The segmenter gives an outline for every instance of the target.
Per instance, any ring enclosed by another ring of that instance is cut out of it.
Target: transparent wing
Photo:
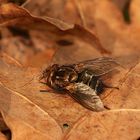
[[[79,103],[86,108],[91,110],[94,111],[100,111],[104,110],[104,107],[102,102],[100,98],[93,89],[92,89],[88,86],[82,83],[76,83],[76,84],[68,86],[67,89],[69,91],[69,95],[75,100]]]
[[[114,70],[115,69],[120,66],[120,64],[116,62],[113,58],[105,57],[99,57],[101,58],[91,59],[93,60],[88,60],[75,64],[74,63],[74,68],[79,72],[83,71],[85,69],[91,70],[95,76],[99,76],[107,73]]]

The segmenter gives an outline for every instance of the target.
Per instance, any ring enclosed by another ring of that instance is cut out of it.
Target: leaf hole
[[[63,126],[63,128],[69,128],[69,125],[66,123],[64,123]]]

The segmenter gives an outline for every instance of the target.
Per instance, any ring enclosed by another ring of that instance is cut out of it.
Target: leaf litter
[[[139,86],[140,82],[139,77],[140,68],[139,59],[139,42],[137,41],[139,37],[139,26],[137,10],[134,6],[138,4],[138,0],[132,1],[130,8],[132,20],[130,25],[126,25],[119,10],[109,1],[100,2],[95,0],[85,2],[81,0],[76,6],[71,0],[67,2],[60,1],[60,5],[65,8],[60,9],[57,14],[49,11],[52,16],[44,18],[31,14],[23,8],[10,3],[8,4],[1,5],[0,9],[1,13],[0,24],[2,37],[0,41],[1,45],[2,45],[0,63],[0,97],[0,109],[3,118],[6,124],[11,131],[13,140],[20,139],[72,139],[72,140],[80,138],[84,140],[93,139],[138,139],[140,135],[140,120],[139,107],[140,109]],[[53,61],[63,63],[73,62],[76,60],[84,60],[99,57],[104,55],[116,58],[126,69],[121,69],[120,73],[113,76],[110,82],[114,85],[119,87],[119,90],[113,89],[106,90],[101,96],[103,103],[110,109],[99,113],[90,111],[84,108],[65,94],[61,95],[53,91],[45,93],[40,93],[40,89],[47,89],[48,90],[46,86],[39,83],[39,77],[42,67],[46,67]],[[68,16],[66,21],[72,21],[81,25],[76,25],[65,23],[64,14],[67,10],[69,11],[68,15],[71,13],[75,13],[77,6],[80,6],[78,11],[82,15],[73,14],[78,22],[71,20],[71,16]],[[20,49],[15,49],[12,54],[10,51],[12,47],[19,48],[12,40],[19,42],[24,50],[28,50],[21,54]],[[10,29],[18,28],[18,32],[21,30],[29,35],[28,39],[19,34],[15,36],[15,30]],[[7,138],[0,133],[0,139],[5,139]],[[54,19],[59,17],[62,21]],[[52,5],[57,3],[54,0]],[[80,19],[84,20],[83,25]],[[26,42],[30,42],[28,47]],[[40,63],[36,63],[40,58]],[[94,2],[94,8],[92,7]],[[100,47],[101,43],[103,47]],[[69,54],[71,51],[71,57]],[[26,3],[24,7],[26,8]],[[88,13],[93,13],[92,15]]]

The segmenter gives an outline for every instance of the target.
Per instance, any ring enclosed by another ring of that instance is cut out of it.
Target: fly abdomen
[[[93,71],[87,70],[86,70],[81,73],[79,75],[77,82],[79,82],[83,83],[87,85],[93,89],[94,89],[97,94],[98,95],[102,93],[104,89],[104,85],[101,80],[100,80],[98,76],[93,76],[95,75],[91,72]]]
[[[105,86],[101,80],[97,77],[93,76],[90,82],[89,86],[96,91],[97,95],[101,94],[104,90],[104,86]]]

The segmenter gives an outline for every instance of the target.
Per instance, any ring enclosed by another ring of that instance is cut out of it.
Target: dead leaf
[[[0,88],[1,92],[1,98],[2,100],[0,102],[0,110],[2,110],[2,113],[4,118],[7,123],[8,126],[11,130],[13,135],[13,139],[31,139],[35,140],[40,139],[44,140],[47,139],[51,140],[58,139],[58,140],[61,139],[62,132],[61,131],[60,127],[56,124],[55,120],[48,115],[48,113],[43,110],[38,106],[36,105],[30,100],[24,96],[23,97],[20,93],[4,88],[1,84]]]
[[[75,44],[74,44],[67,46],[69,47],[63,46],[61,46],[61,47],[57,49],[52,58],[51,63],[54,64],[71,64],[82,61],[96,58],[101,56],[101,54],[93,48],[88,45],[84,44],[85,43],[81,43],[77,41],[75,46]],[[85,45],[86,45],[86,49],[85,50]]]
[[[4,136],[0,131],[0,140],[7,140],[6,136]]]
[[[13,133],[17,132],[15,126],[15,124],[21,129],[25,129],[23,136],[29,134],[35,133],[37,138],[45,139],[46,137],[52,139],[48,135],[44,137],[41,135],[47,131],[50,136],[57,135],[60,139],[69,132],[73,139],[73,134],[71,134],[71,130],[73,133],[73,126],[77,125],[80,127],[79,123],[77,121],[81,118],[87,114],[89,114],[86,118],[90,117],[90,114],[94,116],[90,118],[96,119],[96,113],[88,110],[83,107],[74,101],[67,95],[63,95],[56,93],[51,93],[49,92],[44,94],[39,91],[46,87],[42,85],[38,82],[39,75],[40,73],[38,69],[28,68],[24,68],[8,63],[1,59],[0,64],[1,68],[0,73],[0,80],[2,84],[0,89],[1,93],[0,104],[1,102],[0,108],[4,114],[3,113],[4,120],[5,118],[6,123]],[[132,92],[135,90],[135,94],[127,98],[122,92],[123,88],[120,84],[120,89],[118,90],[113,89],[113,93],[109,93],[108,100],[103,99],[104,104],[111,108],[114,112],[116,108],[122,109],[125,108],[129,108],[131,113],[131,108],[139,109],[139,102],[138,95],[139,91],[137,86],[134,90],[134,85],[128,89]],[[122,71],[121,74],[116,76],[113,80],[114,83],[116,78],[116,85],[121,83],[119,80],[125,79],[128,71]],[[121,135],[125,136],[129,129],[122,127],[127,130]],[[113,112],[108,116],[113,119],[114,117]],[[124,100],[117,99],[117,95],[120,97],[126,99]],[[137,137],[139,133],[135,133],[133,137]],[[29,139],[34,138],[34,136],[29,135]],[[123,104],[126,106],[116,106],[119,104]],[[130,75],[134,78],[136,78],[134,74]],[[27,128],[31,126],[36,129],[35,130],[31,128]],[[84,140],[88,134],[82,137]],[[41,134],[38,134],[38,131],[41,131]],[[103,98],[107,93],[103,94]],[[109,132],[107,136],[108,137],[111,139],[109,136]],[[101,114],[100,113],[97,115],[102,116]],[[46,121],[41,122],[42,119]],[[50,127],[48,129],[48,122]],[[111,99],[110,96],[114,96]],[[126,104],[128,100],[129,104]],[[39,121],[35,123],[35,120]],[[102,135],[101,138],[105,138]],[[138,128],[136,132],[140,129]],[[118,130],[119,134],[121,132]],[[18,132],[17,137],[20,132]],[[114,138],[116,135],[114,133]],[[116,100],[113,98],[116,97]],[[130,92],[127,94],[131,94]],[[81,126],[84,127],[85,125]],[[122,117],[122,115],[119,116]],[[137,69],[136,72],[137,74]],[[94,123],[89,123],[92,124]],[[109,130],[109,125],[108,128]],[[78,131],[77,127],[76,128]],[[97,135],[98,137],[98,132]],[[74,136],[75,138],[75,133]]]
[[[124,59],[125,56],[128,62],[128,58],[132,57],[135,58],[131,64],[134,63],[136,64],[135,61],[139,60],[139,42],[137,41],[140,37],[139,38],[139,33],[135,33],[139,30],[139,26],[137,26],[138,22],[136,21],[134,24],[134,19],[138,19],[138,12],[135,12],[136,9],[139,9],[133,6],[134,5],[138,6],[137,2],[138,3],[137,1],[132,2],[130,6],[130,15],[132,20],[131,24],[126,23],[123,18],[123,16],[120,10],[110,1],[105,1],[101,2],[94,0],[86,1],[82,0],[77,3],[82,7],[81,12],[83,13],[86,23],[87,28],[92,32],[96,32],[99,38],[100,38],[101,44],[111,52],[111,56]],[[75,46],[71,46],[71,50],[69,46],[69,48],[60,48],[60,52],[59,49],[57,54],[60,54],[61,50],[65,51],[66,52],[74,52],[75,48],[77,50],[77,54],[75,51],[74,57],[68,56],[74,59],[70,60],[73,61],[76,57],[76,60],[83,60],[79,58],[81,57],[75,56],[76,55],[80,55],[82,54],[83,59],[89,59],[97,57],[98,57],[102,54],[98,54],[98,52],[91,49],[89,49],[93,51],[88,51],[88,53],[86,53],[84,47],[80,47],[82,46],[86,46],[87,48],[87,44],[80,43],[76,43]],[[80,19],[78,15],[77,17],[77,7],[76,3],[70,0],[70,1],[65,2],[63,6],[65,7],[63,11],[60,12],[63,14],[60,14],[62,19],[65,21],[71,21],[73,23],[77,23],[81,24],[82,23],[75,21]],[[63,52],[62,55],[58,58],[65,60],[66,62],[69,58],[66,59],[67,55],[66,56]],[[67,13],[67,16],[64,14]],[[94,14],[89,14],[89,13],[93,13]],[[52,14],[53,16],[53,11]]]
[[[100,50],[104,52],[106,52],[99,44],[98,40],[95,35],[94,35],[87,30],[82,27],[83,26],[68,24],[63,22],[56,19],[50,18],[49,17],[41,18],[31,15],[29,12],[24,9],[13,4],[3,4],[0,9],[1,13],[1,18],[0,20],[1,26],[15,26],[18,28],[34,29],[38,30],[37,29],[42,31],[43,30],[47,32],[48,36],[50,36],[54,38],[57,37],[57,40],[60,36],[67,35],[71,35],[77,37],[81,40],[83,39],[89,43],[93,45],[92,46],[96,47]],[[53,37],[52,35],[53,33]],[[81,35],[82,33],[82,37]],[[96,45],[97,44],[99,45]]]
[[[61,17],[61,15],[63,11],[64,7],[67,2],[66,0],[50,0],[52,1],[48,0],[43,0],[39,1],[35,0],[33,1],[29,1],[24,4],[24,7],[33,13],[35,15],[40,16],[44,15],[42,16],[48,16],[54,18],[60,19]]]
[[[39,77],[41,73],[41,71],[37,69],[33,68],[22,68],[15,66],[10,65],[12,64],[5,63],[3,60],[2,62],[1,60],[0,65],[3,69],[4,70],[0,70],[0,80],[3,86],[6,87],[14,92],[17,92],[18,94],[19,95],[15,94],[14,100],[16,97],[19,98],[18,96],[23,96],[23,102],[25,97],[26,98],[30,100],[36,105],[38,106],[51,116],[54,120],[56,120],[59,125],[63,130],[64,132],[65,128],[64,129],[63,124],[67,124],[71,127],[75,121],[79,119],[79,117],[80,117],[85,114],[88,110],[84,108],[80,105],[72,100],[69,96],[65,95],[58,94],[53,92],[48,94],[49,93],[43,93],[39,91],[46,88],[46,86],[44,86],[40,83],[39,82]],[[6,106],[8,105],[6,105],[8,102],[10,107],[10,104],[7,99],[6,101],[4,100]],[[4,104],[3,101],[0,101],[0,103]],[[18,113],[19,111],[16,112],[19,114],[17,115],[22,115],[22,113],[20,114]],[[8,95],[3,93],[3,97],[5,95]],[[30,116],[34,118],[32,115]],[[31,112],[26,111],[29,113]],[[79,109],[80,111],[80,112],[78,111]],[[3,99],[5,98],[0,98]],[[19,108],[20,110],[20,105]],[[14,109],[17,110],[16,108]],[[10,66],[10,70],[9,68]],[[12,72],[12,76],[11,74]]]
[[[0,15],[1,31],[9,25],[8,30],[11,31],[10,28],[23,30],[29,32],[30,39],[28,38],[32,43],[30,47],[37,52],[35,58],[31,53],[28,61],[27,59],[29,65],[36,66],[36,68],[24,67],[14,60],[16,52],[12,57],[2,53],[0,60],[0,86],[0,109],[3,115],[4,120],[12,132],[13,139],[64,139],[81,139],[85,140],[98,139],[110,139],[108,140],[117,139],[125,140],[134,139],[140,139],[140,116],[139,111],[140,107],[139,88],[140,83],[139,81],[140,61],[139,50],[140,52],[139,41],[140,36],[139,33],[139,0],[132,0],[130,7],[130,15],[131,23],[126,23],[122,15],[122,12],[109,0],[100,1],[96,0],[90,0],[86,1],[82,0],[78,1],[69,0],[64,2],[63,0],[58,2],[54,0],[50,2],[50,7],[48,15],[61,19],[70,23],[77,23],[81,25],[68,24],[53,18],[48,17],[44,18],[38,16],[34,16],[24,9],[13,4],[5,4],[0,6]],[[100,43],[94,34],[95,31],[105,49],[110,52],[109,56],[117,59],[125,68],[111,78],[110,83],[120,88],[118,89],[107,89],[101,96],[104,105],[112,110],[95,113],[97,112],[92,112],[81,106],[66,94],[59,94],[55,91],[42,93],[40,90],[48,88],[40,83],[39,82],[39,77],[42,73],[41,68],[37,68],[37,66],[48,65],[54,53],[53,61],[59,63],[64,63],[75,62],[75,60],[83,60],[103,56],[102,47],[100,47]],[[12,33],[12,40],[8,39],[9,35],[5,37],[12,42],[14,36],[15,40],[19,41],[19,36],[15,37]],[[34,5],[36,3],[41,5],[45,3],[45,1],[34,1]],[[55,8],[56,3],[59,4],[57,13]],[[46,12],[45,7],[40,13]],[[5,51],[12,53],[4,47]],[[39,12],[36,8],[34,12]],[[39,64],[35,61],[41,61]],[[23,47],[25,48],[27,44]]]
[[[122,75],[122,79],[120,79],[118,87],[119,87],[119,90],[116,90],[112,91],[109,93],[106,92],[107,96],[104,100],[107,106],[111,103],[111,106],[108,107],[113,108],[126,108],[130,109],[128,108],[139,109],[140,107],[140,101],[139,96],[140,86],[139,88],[140,83],[139,79],[140,73],[140,64],[139,62],[136,66],[131,69],[125,74],[124,75],[123,77]]]
[[[0,131],[4,131],[8,129],[8,128],[5,123],[1,114],[0,112]]]
[[[86,116],[85,116],[79,120],[70,132],[66,135],[64,139],[67,140],[75,140],[79,139],[84,140],[103,140],[101,139],[108,140],[119,140],[117,139],[124,140],[129,140],[138,139],[140,135],[140,111],[138,110],[133,110],[129,109],[131,110],[114,110],[105,112],[97,113]],[[127,135],[130,134],[131,132],[131,135]]]
[[[113,0],[114,3],[122,10],[124,10],[125,6],[129,3],[127,2],[130,2],[130,0],[122,0],[124,1],[120,0]]]
[[[95,31],[101,42],[102,46],[111,52],[112,57],[120,57],[124,55],[126,56],[131,54],[135,55],[139,55],[139,44],[140,43],[136,41],[140,38],[138,31],[139,29],[139,12],[137,12],[139,8],[139,2],[138,0],[134,0],[131,2],[130,9],[130,16],[131,22],[129,25],[126,21],[125,23],[122,12],[118,9],[114,3],[108,0],[101,2],[97,0],[91,0],[87,1],[81,0],[77,2],[79,3],[81,7],[81,12],[83,13],[85,21],[86,21],[86,26],[90,31],[95,33]],[[82,21],[77,21],[81,17],[79,17],[77,7],[76,3],[72,0],[70,0],[64,3],[63,0],[59,3],[63,2],[63,7],[65,7],[63,11],[62,10],[60,16],[63,21],[66,21],[70,23],[76,23],[81,24]],[[52,9],[57,7],[54,4]],[[53,15],[53,11],[52,10],[51,15]],[[33,12],[32,10],[29,11]],[[67,13],[67,15],[64,14]],[[88,14],[91,13],[93,14]]]
[[[0,57],[7,63],[20,67],[22,67],[22,65],[17,61],[5,53],[0,53]]]
[[[12,57],[14,58],[22,64],[26,64],[26,63],[29,59],[30,57],[34,55],[34,50],[31,48],[27,46],[29,46],[29,42],[21,37],[14,37],[10,36],[12,37],[3,37],[3,39],[1,41],[1,52],[7,53],[8,54]],[[3,30],[4,32],[4,27]]]
[[[47,52],[47,48],[52,48],[52,52],[54,53],[57,47],[59,41],[63,40],[68,42],[68,41],[77,46],[79,45],[75,42],[79,40],[80,44],[88,46],[96,52],[107,53],[109,52],[106,50],[101,46],[99,41],[97,37],[93,34],[81,26],[79,25],[68,24],[63,22],[59,20],[48,17],[43,18],[41,17],[37,17],[32,15],[27,11],[26,10],[11,3],[8,4],[5,4],[1,5],[0,11],[1,15],[0,21],[2,30],[2,35],[3,39],[1,40],[2,50],[22,63],[22,64],[27,65],[33,66],[32,62],[32,60],[37,58],[40,53],[44,54],[44,51]],[[11,37],[7,36],[3,36],[4,32],[3,28],[7,27],[14,36]],[[37,66],[43,65],[44,61],[48,62],[49,58],[48,57],[44,57],[45,59],[40,60],[40,65]],[[33,59],[30,61],[29,57]],[[13,48],[13,51],[11,51],[11,48]],[[18,36],[15,34],[18,33]]]
[[[9,3],[15,3],[13,4],[21,5],[27,1],[29,0],[0,0],[0,4]]]

